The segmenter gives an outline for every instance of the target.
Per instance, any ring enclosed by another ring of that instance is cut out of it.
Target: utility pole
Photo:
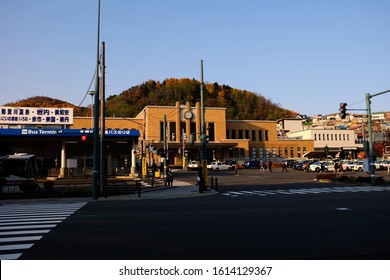
[[[366,102],[367,112],[369,141],[369,167],[371,178],[371,185],[375,185],[375,176],[374,155],[374,144],[372,132],[372,126],[371,105],[371,98],[380,95],[390,92],[390,90],[388,90],[375,94],[371,95],[368,93],[366,93]]]
[[[143,130],[143,134],[142,151],[142,163],[141,170],[142,168],[141,174],[142,172],[142,178],[146,178],[147,173],[146,169],[146,109],[144,109],[144,113]]]
[[[164,149],[163,147],[164,152],[163,165],[163,169],[164,185],[167,186],[167,159],[166,161],[168,152],[167,147],[167,143],[166,126],[166,116],[164,113],[163,126],[163,143]]]
[[[204,90],[203,69],[203,60],[201,60],[200,75],[200,85],[201,105],[201,138],[200,136],[201,142],[201,154],[200,152],[202,169],[203,176],[206,182],[207,182],[208,177],[207,170],[207,161],[206,146],[207,142],[206,135],[205,114],[204,103]],[[207,188],[205,186],[205,189],[201,189],[198,191],[202,192]]]
[[[99,188],[99,151],[100,153],[99,146],[99,96],[100,98],[99,90],[99,86],[100,82],[99,77],[99,58],[100,36],[100,0],[98,2],[98,17],[97,40],[97,46],[96,69],[95,89],[94,102],[94,116],[93,139],[93,188],[92,193],[94,201],[98,198]]]
[[[105,43],[103,40],[102,45],[102,50],[101,73],[101,89],[100,94],[101,92],[100,103],[101,107],[100,108],[100,115],[101,113],[100,120],[100,191],[103,192],[106,186],[106,178],[107,174],[105,152]]]

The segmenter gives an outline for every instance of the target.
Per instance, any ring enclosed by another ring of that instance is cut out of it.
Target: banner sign
[[[0,106],[0,124],[40,124],[45,125],[56,124],[69,125],[73,124],[73,108],[48,108],[38,107],[14,107]]]
[[[29,137],[76,137],[78,138],[84,135],[88,137],[93,137],[93,129],[67,129],[35,128],[12,129],[6,128],[0,128],[0,136],[6,136]],[[107,138],[118,138],[125,139],[128,137],[139,137],[141,133],[137,130],[133,129],[128,130],[124,129],[125,130],[119,129],[108,129],[104,131]]]

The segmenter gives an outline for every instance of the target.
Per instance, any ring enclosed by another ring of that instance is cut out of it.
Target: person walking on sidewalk
[[[272,161],[270,160],[269,159],[267,164],[268,166],[268,171],[266,172],[270,171],[268,172],[272,173]]]
[[[282,167],[282,172],[285,171],[287,172],[287,163],[285,162],[283,162],[281,163]]]
[[[260,171],[265,171],[264,164],[263,160],[261,160],[259,166],[260,164]]]
[[[238,176],[239,175],[238,171],[239,167],[238,169],[238,163],[236,162],[234,166],[235,174],[235,176]]]

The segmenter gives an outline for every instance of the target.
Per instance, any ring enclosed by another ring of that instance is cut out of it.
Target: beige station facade
[[[189,103],[183,104],[176,102],[175,106],[147,106],[134,118],[106,118],[106,128],[115,129],[134,129],[139,130],[140,134],[138,145],[135,149],[138,160],[144,154],[149,164],[161,164],[161,152],[164,147],[164,116],[166,120],[166,141],[168,149],[168,165],[177,167],[184,166],[190,160],[200,160],[200,153],[201,143],[198,138],[201,132],[201,109],[199,101],[195,106],[191,107]],[[205,107],[205,122],[209,141],[206,147],[208,162],[218,160],[235,160],[242,162],[251,159],[269,159],[277,161],[281,158],[300,158],[307,152],[314,149],[314,140],[288,139],[278,136],[277,121],[247,120],[226,120],[226,108]],[[91,128],[91,118],[81,117],[75,117],[72,129]],[[196,139],[193,145],[190,144],[190,133],[196,134]],[[134,147],[129,147],[129,151],[134,153]]]

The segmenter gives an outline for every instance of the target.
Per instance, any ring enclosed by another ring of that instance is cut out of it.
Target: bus
[[[36,181],[37,173],[36,163],[36,159],[35,155],[31,155],[24,153],[15,153],[17,154],[2,156],[0,158],[0,178],[1,192],[5,188],[12,189],[15,191],[20,190],[24,192],[31,192],[36,190],[39,186]]]

